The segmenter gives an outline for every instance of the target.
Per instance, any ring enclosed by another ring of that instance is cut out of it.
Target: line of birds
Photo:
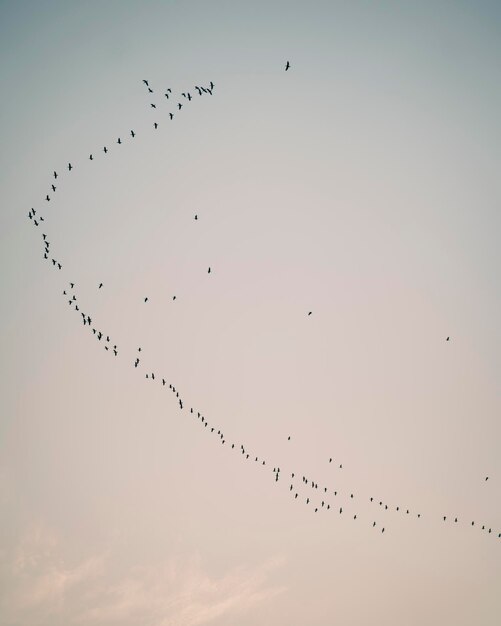
[[[88,326],[98,341],[103,341],[105,350],[114,352],[115,357],[119,355],[116,343],[112,346],[110,336],[93,326],[91,317],[79,308],[77,298],[74,292],[75,283],[69,282],[70,293],[63,289],[63,295],[70,298],[67,304],[80,314],[84,326]],[[342,496],[338,490],[324,486],[320,489],[323,497],[314,508],[315,513],[322,509],[327,511],[331,510],[331,502],[326,498],[330,495],[337,498]],[[301,488],[305,488],[309,485],[311,489],[319,490],[319,483],[303,474],[300,486],[295,488],[294,483],[290,484],[289,491],[294,493],[294,501],[299,498]],[[190,408],[190,414],[193,414],[207,432],[214,433],[217,427],[209,424],[207,420],[200,412]],[[262,466],[266,466],[266,461],[255,454],[251,454],[244,445],[240,444],[238,449],[245,460],[252,458]],[[28,214],[29,219],[33,221],[36,227],[45,219],[33,207]],[[152,372],[145,374],[145,378],[153,381],[157,380],[164,387],[168,385],[165,378],[157,376]],[[169,388],[175,396],[180,410],[184,407],[182,398],[173,384],[169,383]],[[211,81],[209,87],[194,87],[200,96],[204,93],[212,94],[215,85]],[[48,260],[49,256],[50,244],[44,232],[42,236],[44,247],[44,259]],[[397,512],[404,511],[400,506],[392,507],[380,500],[379,505],[384,511],[393,510]],[[273,475],[277,484],[281,476],[281,468],[276,465],[273,469]],[[348,499],[347,493],[345,507],[356,500],[355,494],[350,491]],[[220,427],[216,432],[223,446],[227,441]],[[188,101],[193,100],[190,92],[184,92],[180,95]],[[141,360],[137,355],[133,362],[134,368],[138,368]],[[155,93],[145,78],[143,82],[148,89],[148,93]],[[62,270],[61,263],[52,257],[52,264]],[[313,498],[307,496],[305,501],[307,505],[313,504]],[[172,92],[170,87],[164,95],[168,100]],[[354,520],[359,519],[359,514],[351,511]],[[72,172],[73,165],[68,163],[67,171]],[[132,129],[130,133],[132,140],[137,135]],[[53,176],[55,181],[60,176],[54,171]],[[57,187],[51,183],[52,192],[55,193]],[[285,71],[290,69],[290,64],[287,60]],[[47,193],[45,200],[50,203],[51,198]],[[295,478],[297,472],[291,472],[291,479]],[[339,514],[343,514],[343,506],[339,506]],[[98,289],[103,289],[103,282],[98,284]],[[376,502],[374,497],[370,496],[370,503]],[[410,515],[410,510],[405,508],[405,515]],[[109,150],[105,146],[102,151],[107,154]],[[231,443],[231,450],[235,449],[236,443]],[[116,143],[122,145],[120,136]],[[154,122],[154,129],[158,128],[158,123]],[[374,519],[372,527],[376,527],[377,523]],[[182,104],[178,102],[178,109],[181,110]],[[443,521],[447,521],[448,517],[444,514]],[[149,298],[145,296],[144,303],[148,302]],[[417,518],[421,518],[421,513],[416,513]],[[454,517],[454,523],[458,523],[458,518]],[[195,214],[194,219],[198,221],[198,214]],[[328,461],[329,464],[333,462],[332,456]],[[385,533],[384,525],[380,532]],[[308,311],[308,316],[312,315],[312,311]],[[492,533],[492,528],[489,528],[488,533]],[[482,529],[488,528],[484,523]],[[341,462],[339,469],[344,468]],[[152,108],[156,108],[155,104],[151,104]],[[211,273],[210,266],[207,273]],[[448,335],[446,341],[451,340]],[[476,525],[473,520],[471,526]],[[171,112],[170,119],[174,118]],[[92,153],[89,158],[93,160]],[[142,352],[140,347],[137,352]],[[291,440],[290,434],[287,441]],[[501,538],[501,532],[497,536]],[[173,296],[174,301],[177,296]],[[485,480],[489,479],[488,475]]]

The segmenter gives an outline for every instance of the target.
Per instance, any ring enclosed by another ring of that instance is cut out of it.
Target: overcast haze
[[[498,626],[501,614],[501,442],[500,141],[501,6],[495,2],[0,2],[1,221],[0,614],[1,626],[192,626],[417,625]],[[84,325],[62,290],[76,294],[78,304],[118,349],[116,358]],[[46,220],[35,228],[27,216],[32,206]],[[50,260],[43,259],[42,231],[50,241]],[[213,94],[198,95],[194,87],[212,82]],[[162,377],[176,388],[184,404],[165,386]]]

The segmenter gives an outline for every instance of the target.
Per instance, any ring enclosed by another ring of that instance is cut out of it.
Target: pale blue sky
[[[498,624],[501,539],[499,427],[501,358],[500,233],[500,5],[493,2],[215,2],[0,2],[1,162],[0,260],[2,265],[1,315],[0,502],[0,623],[8,625],[288,625],[443,624],[493,626]],[[79,303],[119,348],[118,358],[106,353],[61,293],[74,280]],[[26,218],[31,207],[42,213],[52,253],[64,263],[60,272],[44,262],[41,234]],[[315,514],[303,473],[328,488],[332,509]],[[187,413],[192,406],[225,434],[225,446]],[[215,82],[214,95],[185,102],[179,92]],[[268,461],[264,467],[230,449],[231,442]],[[180,390],[185,408],[158,381],[163,376]],[[45,202],[54,168],[60,173],[50,204]],[[272,470],[277,463],[285,476],[276,484]],[[149,96],[141,79],[149,79],[155,93]],[[141,367],[132,366],[141,345]],[[169,103],[161,94],[172,87]]]

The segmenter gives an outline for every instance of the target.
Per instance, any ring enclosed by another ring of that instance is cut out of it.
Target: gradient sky
[[[501,6],[498,2],[277,2],[267,1],[123,2],[0,2],[1,243],[0,566],[0,626],[234,626],[499,625],[501,614],[501,454],[500,210]],[[79,304],[120,349],[116,358],[85,328],[61,292],[73,281]],[[32,206],[45,216],[44,228],[62,271],[44,261],[41,234],[26,217]],[[188,413],[191,406],[225,434],[225,446]],[[167,116],[185,89],[196,95],[171,122]],[[325,484],[332,509],[315,513],[312,504]],[[163,376],[182,393],[184,410],[158,380]],[[197,97],[193,85],[215,82],[214,96]],[[51,203],[44,202],[54,169],[61,173]],[[268,463],[264,467],[236,451],[242,445]],[[302,474],[319,482],[317,493],[300,483]],[[141,79],[147,78],[156,93],[149,95]],[[172,88],[172,104],[160,94]],[[132,367],[141,345],[141,364]]]

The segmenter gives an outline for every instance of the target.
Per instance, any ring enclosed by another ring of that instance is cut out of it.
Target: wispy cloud
[[[69,563],[62,557],[63,547],[54,534],[39,527],[33,529],[23,538],[9,562],[4,562],[1,575],[6,582],[4,597],[0,599],[0,614],[6,623],[27,626],[61,623],[95,626],[118,624],[123,625],[145,623],[154,626],[196,626],[210,623],[223,616],[237,616],[284,591],[284,587],[269,584],[272,573],[283,565],[283,560],[275,558],[255,566],[241,566],[219,576],[212,576],[205,570],[198,556],[172,558],[161,564],[138,566],[117,574],[112,552],[87,556],[74,563]]]

